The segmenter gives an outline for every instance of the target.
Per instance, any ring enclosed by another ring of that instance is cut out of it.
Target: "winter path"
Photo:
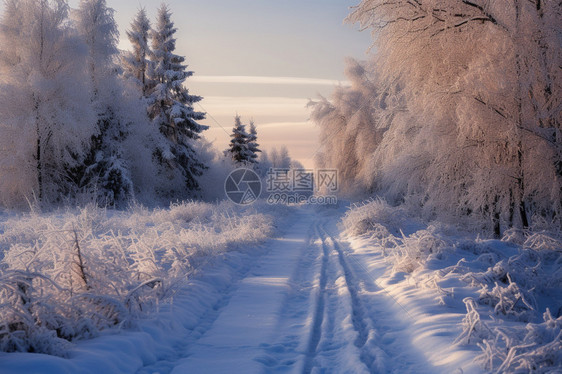
[[[149,372],[198,373],[453,373],[457,368],[449,365],[436,367],[424,357],[423,350],[413,345],[412,322],[400,305],[377,286],[372,275],[354,255],[346,242],[338,239],[339,233],[337,226],[342,211],[333,209],[317,209],[303,206],[296,215],[291,226],[283,237],[271,240],[268,251],[235,287],[226,305],[222,305],[212,325],[197,340],[186,346],[181,358],[170,368],[151,365]]]
[[[45,373],[105,372],[110,373],[244,373],[469,373],[480,372],[470,363],[472,355],[454,350],[436,355],[436,350],[452,345],[455,334],[451,334],[461,317],[418,324],[434,316],[410,310],[417,303],[408,304],[408,296],[402,301],[377,285],[377,279],[385,269],[384,264],[371,260],[377,257],[355,242],[351,244],[340,236],[338,223],[345,210],[304,206],[297,208],[279,237],[268,240],[263,247],[225,254],[222,260],[206,267],[177,294],[171,307],[163,308],[156,320],[141,324],[139,330],[106,335],[79,343],[69,359],[65,359],[42,355],[12,354],[0,357],[0,373],[38,372]],[[446,334],[439,329],[446,325]]]

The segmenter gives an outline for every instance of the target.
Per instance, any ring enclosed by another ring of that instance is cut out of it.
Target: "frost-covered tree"
[[[369,71],[369,65],[350,59],[347,61],[346,76],[351,83],[351,87],[343,86],[337,87],[331,101],[322,97],[316,102],[312,102],[308,105],[313,108],[311,117],[320,127],[320,140],[321,146],[316,156],[316,161],[319,167],[338,169],[341,182],[339,187],[342,194],[355,194],[371,190],[374,182],[373,174],[370,170],[370,156],[381,142],[382,136],[388,127],[388,122],[384,118],[384,111],[396,101],[397,95],[390,90],[383,91],[374,83],[375,77]]]
[[[140,89],[142,96],[146,96],[150,86],[149,80],[147,78],[147,71],[149,70],[151,50],[149,45],[150,31],[151,27],[145,9],[141,8],[137,13],[130,26],[130,30],[126,32],[133,51],[126,52],[122,59],[123,68],[125,77],[133,80]]]
[[[62,0],[9,0],[6,5],[0,28],[1,57],[0,118],[0,199],[5,205],[16,205],[35,198],[41,203],[57,201],[74,188],[68,171],[81,163],[86,156],[91,137],[97,133],[96,117],[90,104],[91,81],[85,73],[87,51],[68,23],[68,4]]]
[[[279,147],[275,147],[269,151],[265,150],[262,151],[259,157],[259,162],[254,167],[255,171],[262,177],[266,178],[273,168],[278,169],[303,169],[303,166],[298,161],[292,160],[289,154],[288,150],[286,146]]]
[[[119,52],[117,48],[119,33],[113,15],[113,10],[108,8],[105,0],[82,0],[75,15],[78,31],[88,49],[88,71],[92,84],[91,100],[98,118],[99,134],[92,137],[92,146],[90,152],[82,165],[75,170],[79,185],[84,188],[95,189],[98,201],[104,204],[114,204],[131,196],[133,192],[133,187],[128,166],[123,153],[123,143],[129,130],[127,126],[132,121],[124,109],[123,96],[124,88],[118,76],[118,69],[115,62]]]
[[[406,1],[364,0],[350,18],[376,30],[381,56],[381,70],[402,77],[407,90],[412,93],[408,101],[412,110],[419,110],[425,124],[416,136],[417,146],[429,155],[425,176],[426,194],[438,210],[453,202],[463,210],[491,216],[496,234],[500,232],[500,220],[509,225],[528,226],[530,215],[541,211],[552,218],[561,214],[562,175],[559,169],[561,157],[560,119],[561,53],[559,38],[562,28],[560,21],[562,5],[555,2],[515,0],[509,3],[495,3],[479,0],[432,1],[411,3]],[[450,199],[437,198],[442,193]],[[455,191],[454,197],[447,191]]]
[[[251,120],[249,126],[250,124],[250,130],[248,136],[247,142],[247,146],[249,157],[249,162],[254,163],[258,163],[258,155],[261,151],[257,142],[258,137],[257,134],[257,130],[255,124],[253,120]]]
[[[107,80],[113,79],[116,71],[115,58],[119,52],[117,46],[119,35],[118,29],[113,16],[114,10],[108,7],[105,0],[80,0],[79,7],[75,12],[74,16],[79,34],[88,48],[88,71],[93,87],[93,93],[94,99],[105,94]]]
[[[148,91],[149,101],[149,115],[155,125],[167,140],[160,145],[156,156],[164,167],[163,174],[168,180],[172,191],[164,191],[165,194],[189,193],[200,189],[196,178],[201,176],[206,167],[200,160],[194,149],[194,143],[208,127],[197,122],[206,118],[204,113],[195,111],[193,105],[202,99],[200,96],[190,95],[184,84],[185,80],[194,73],[186,70],[185,58],[174,53],[176,46],[176,40],[174,36],[176,29],[171,19],[171,13],[165,4],[158,9],[157,21],[152,36],[151,68],[148,72],[148,77],[154,86]]]
[[[267,157],[271,163],[271,167],[276,168],[287,169],[291,168],[292,162],[287,147],[284,145],[278,148],[273,148],[270,153],[268,153]]]
[[[488,221],[488,225],[498,236],[502,227],[530,225],[533,214],[550,220],[560,220],[562,195],[560,123],[561,50],[559,46],[561,4],[554,2],[516,0],[510,3],[479,0],[446,0],[415,1],[363,0],[353,11],[348,19],[374,31],[377,52],[351,88],[338,88],[331,102],[323,102],[316,106],[313,116],[322,128],[322,142],[327,153],[322,153],[321,162],[335,165],[349,174],[348,180],[360,181],[364,190],[373,189],[397,200],[409,202],[430,217],[438,214],[477,217]],[[352,128],[361,130],[353,134]]]
[[[248,146],[249,135],[246,131],[246,126],[243,124],[239,115],[235,116],[235,124],[232,131],[229,147],[225,154],[232,159],[235,163],[240,164],[245,164],[251,162],[249,149]]]

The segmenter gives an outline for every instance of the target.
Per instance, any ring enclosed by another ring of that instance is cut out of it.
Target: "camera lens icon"
[[[239,168],[229,174],[225,182],[225,193],[230,200],[236,204],[243,205],[247,205],[256,201],[259,197],[261,193],[262,185],[260,177],[253,170],[245,168]]]

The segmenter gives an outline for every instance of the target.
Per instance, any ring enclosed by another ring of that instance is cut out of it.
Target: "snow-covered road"
[[[433,305],[434,301],[421,302],[415,286],[405,289],[379,287],[379,278],[389,267],[379,253],[356,241],[351,243],[341,236],[338,225],[344,209],[303,206],[293,210],[277,237],[270,239],[262,246],[226,252],[221,258],[204,266],[178,290],[171,305],[163,305],[153,319],[140,321],[137,327],[116,332],[111,330],[96,338],[77,343],[67,358],[25,353],[13,353],[0,356],[0,373],[36,372],[41,373],[190,373],[419,373],[477,373],[481,371],[472,364],[474,353],[451,347],[464,314],[445,310],[425,312],[424,305]]]
[[[302,207],[295,216],[292,224],[282,237],[270,241],[268,251],[228,292],[210,314],[213,320],[198,339],[181,348],[176,362],[153,363],[139,372],[206,373],[268,373],[283,372],[306,373],[367,373],[392,372],[433,373],[441,371],[429,364],[421,352],[412,345],[412,338],[408,333],[408,316],[392,299],[380,291],[364,266],[354,258],[346,243],[338,240],[337,223],[340,211],[334,210],[316,210],[311,207]]]

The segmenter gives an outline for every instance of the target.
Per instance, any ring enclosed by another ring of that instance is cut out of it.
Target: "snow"
[[[538,316],[530,323],[519,321],[513,316],[494,313],[494,308],[479,301],[479,287],[462,280],[460,269],[471,264],[471,273],[476,277],[487,270],[477,259],[484,253],[504,253],[508,257],[519,251],[517,245],[504,241],[475,239],[469,244],[469,235],[446,225],[428,225],[378,201],[346,212],[344,208],[319,208],[311,206],[271,207],[261,203],[241,211],[223,203],[217,206],[199,203],[184,204],[151,211],[137,207],[132,213],[112,212],[95,221],[121,228],[121,235],[133,235],[124,227],[129,227],[150,246],[158,239],[162,248],[183,245],[173,236],[189,237],[188,231],[201,236],[201,225],[217,229],[236,222],[245,235],[222,231],[231,241],[221,246],[208,230],[205,239],[189,238],[199,248],[197,260],[183,281],[174,284],[172,297],[159,299],[157,307],[150,312],[133,316],[131,323],[102,329],[95,338],[72,341],[66,358],[34,353],[0,353],[0,373],[96,373],[100,372],[123,373],[260,373],[479,373],[500,368],[512,371],[523,362],[541,362],[541,372],[559,369],[560,318],[552,317],[545,322]],[[33,241],[30,223],[68,221],[73,215],[68,212],[38,217],[18,217],[5,213],[0,220],[0,243]],[[534,349],[516,348],[509,357],[502,357],[500,340],[487,339],[485,332],[496,333],[500,330],[517,343],[516,337]],[[546,288],[543,295],[555,298],[547,302],[538,297],[542,308],[559,302],[558,295]],[[542,247],[558,239],[549,236],[532,242]],[[214,243],[213,251],[202,247],[205,241]],[[490,354],[493,367],[485,367],[485,361]],[[432,253],[422,256],[422,248],[432,248]],[[273,223],[279,228],[275,232],[268,229]],[[416,261],[404,262],[411,255]],[[173,229],[177,224],[185,231]],[[371,217],[370,225],[363,221]]]
[[[305,244],[306,229],[311,217],[299,215],[293,222],[293,230],[285,237],[273,240],[268,243],[269,251],[240,283],[236,291],[209,331],[185,352],[187,358],[181,360],[171,373],[181,373],[189,370],[199,373],[212,373],[227,372],[233,368],[245,373],[258,372],[263,369],[264,361],[269,362],[263,351],[262,344],[270,340],[272,331],[276,326],[279,316],[279,311],[286,296],[290,290],[290,272],[297,265],[300,251]]]
[[[416,320],[413,331],[414,341],[425,347],[427,342],[431,342],[426,353],[431,362],[438,365],[457,355],[457,360],[468,359],[472,350],[478,353],[475,362],[487,370],[501,372],[556,372],[562,369],[562,295],[560,286],[562,279],[562,241],[559,233],[550,231],[532,232],[509,230],[502,240],[481,239],[479,235],[454,226],[438,222],[425,223],[408,216],[402,207],[391,207],[381,200],[374,200],[348,211],[343,219],[343,225],[361,262],[374,273],[377,284]],[[456,338],[451,346],[438,344],[433,338],[446,336]]]
[[[452,344],[462,331],[461,325],[465,314],[464,308],[460,307],[443,308],[436,301],[436,291],[417,287],[405,272],[388,272],[388,263],[383,254],[375,252],[367,239],[354,239],[350,245],[355,249],[356,260],[377,286],[377,293],[387,297],[387,306],[382,310],[392,311],[389,317],[401,316],[413,343],[431,365],[442,368],[441,372],[452,372],[477,373],[482,372],[481,368],[473,362],[477,351],[473,349],[460,348]],[[387,356],[392,357],[402,351],[399,346]],[[389,331],[392,336],[398,328],[390,327]],[[380,320],[382,325],[387,325],[384,320]],[[433,369],[426,372],[434,372]]]

